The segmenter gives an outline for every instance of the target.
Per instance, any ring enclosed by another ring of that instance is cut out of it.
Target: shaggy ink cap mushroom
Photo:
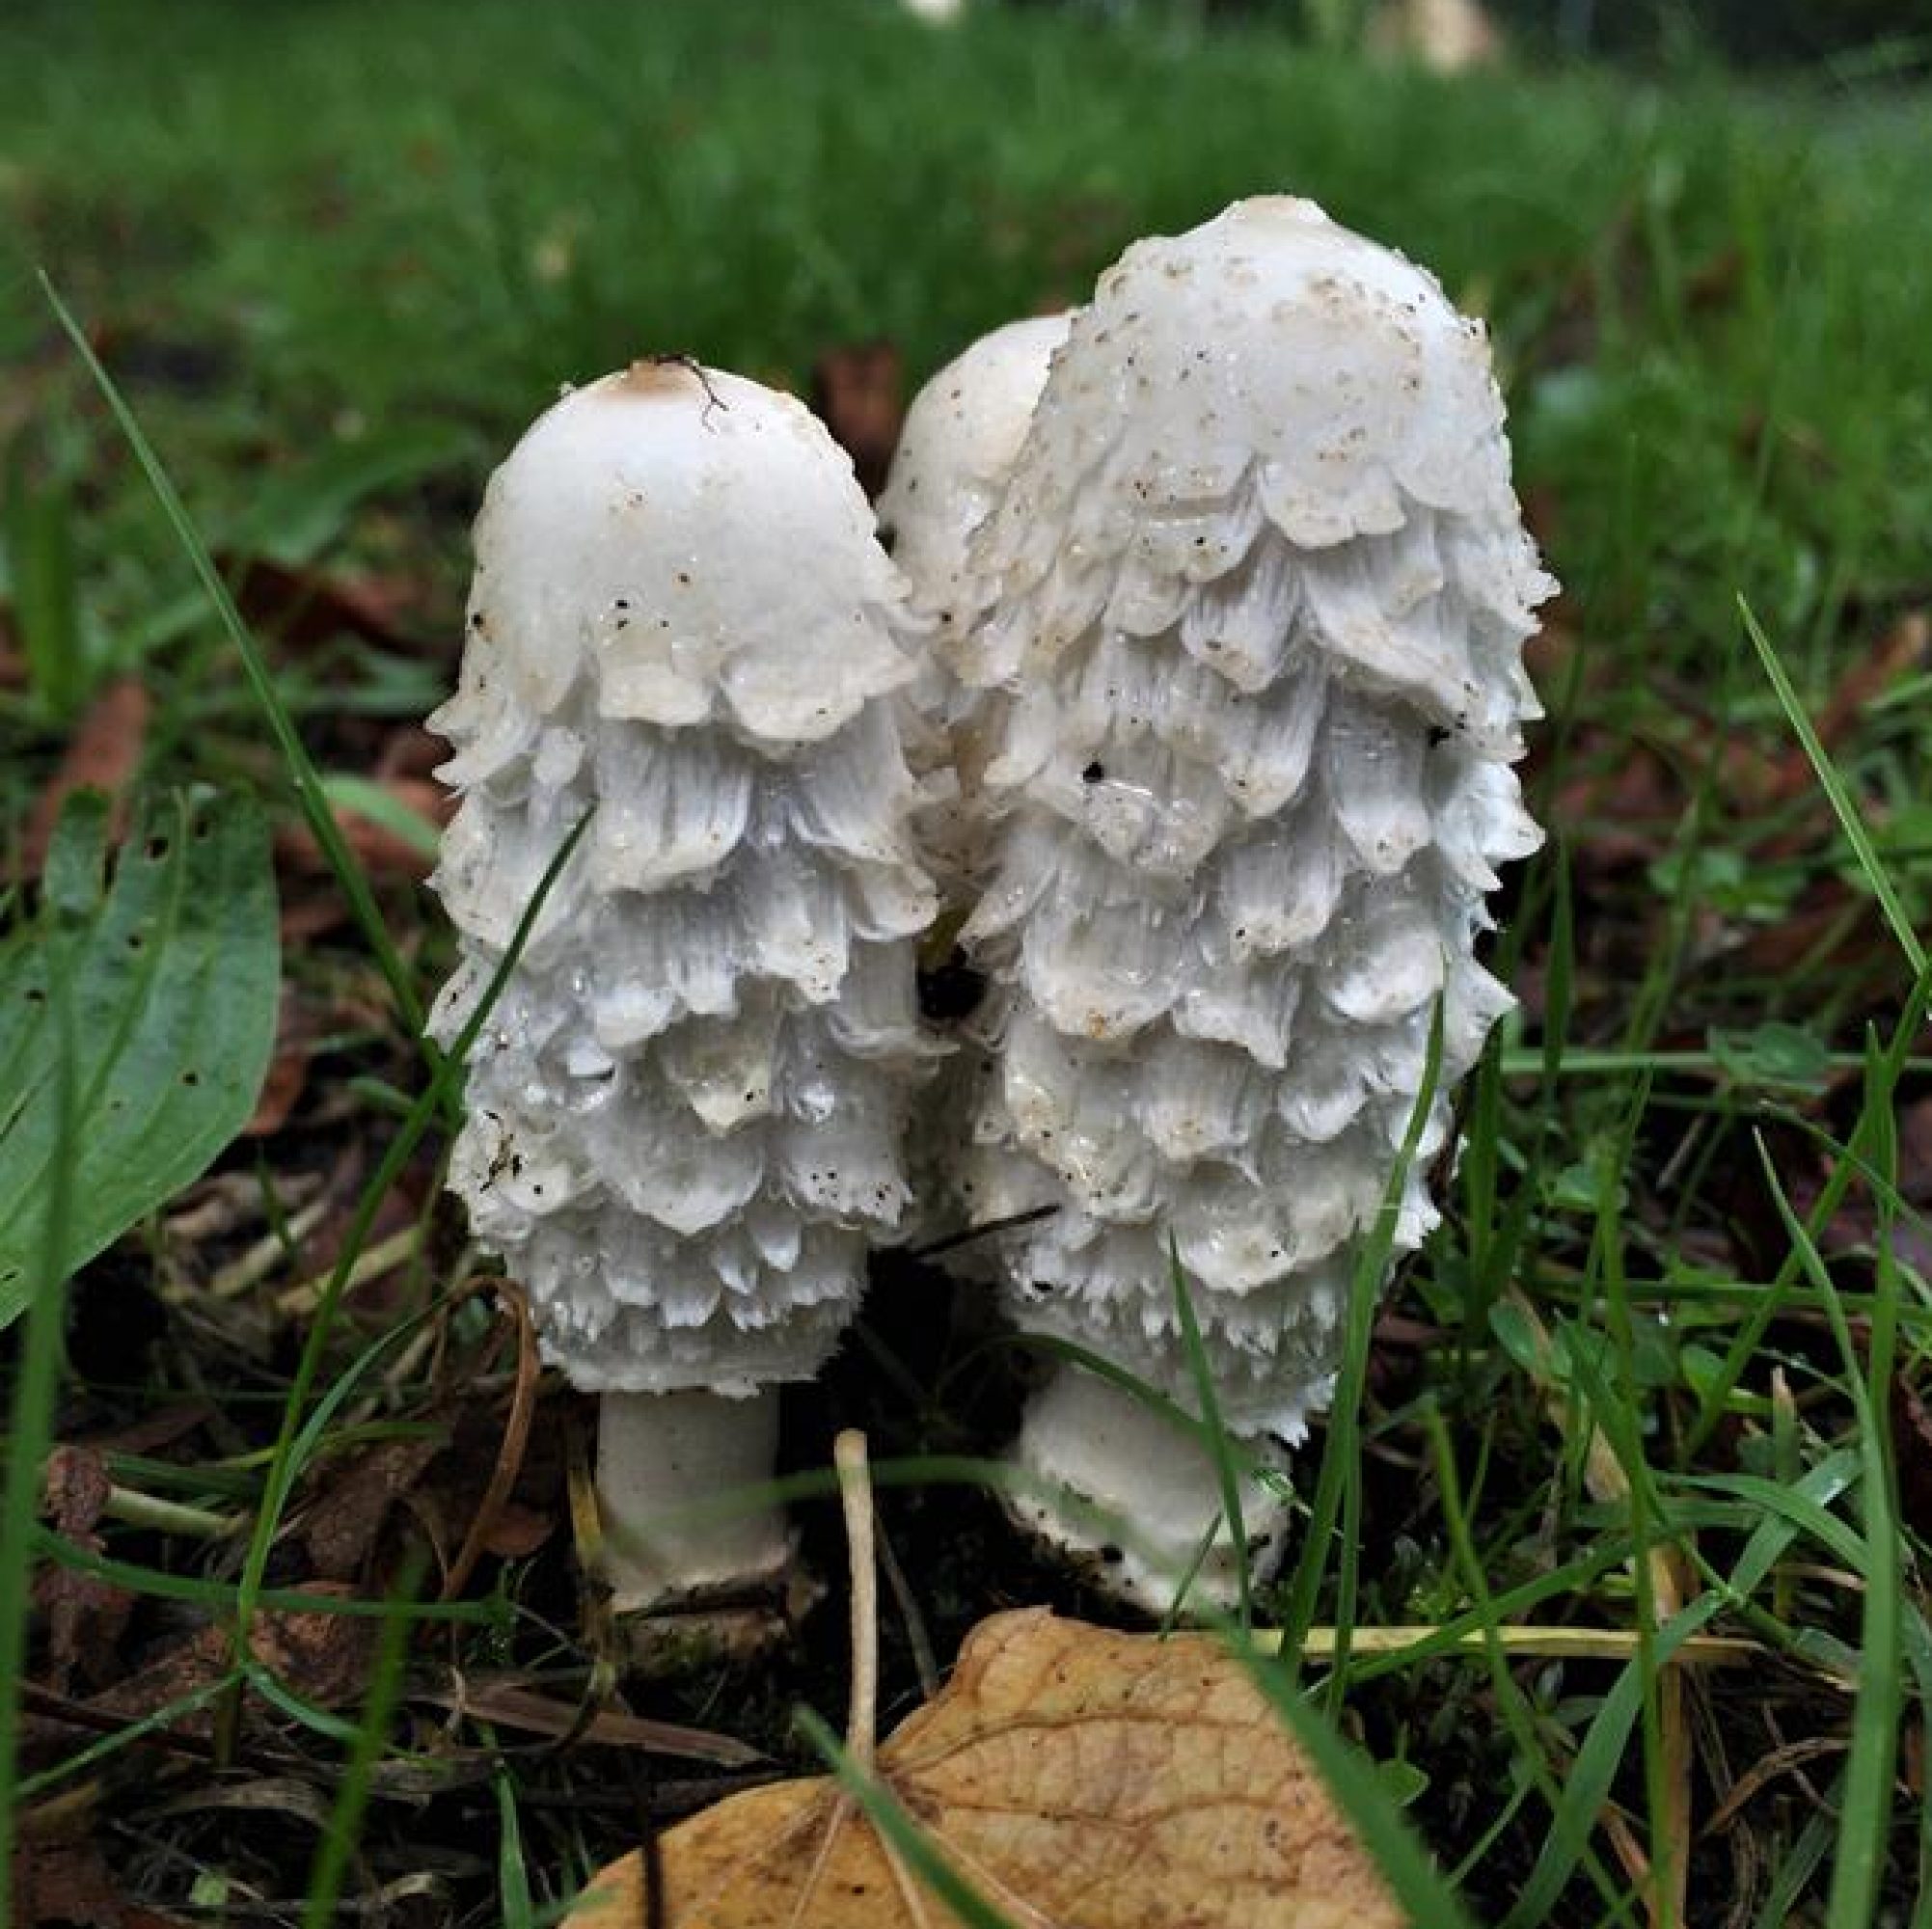
[[[904,590],[844,456],[803,404],[741,378],[680,361],[642,362],[566,395],[535,423],[491,480],[476,529],[476,564],[459,691],[429,721],[455,748],[442,774],[462,796],[433,881],[461,937],[461,964],[436,1004],[431,1029],[447,1041],[463,1026],[565,836],[592,812],[472,1051],[450,1179],[476,1233],[529,1291],[547,1353],[580,1389],[604,1395],[598,1478],[621,1606],[751,1579],[783,1564],[788,1539],[776,1510],[663,1521],[771,1474],[776,1384],[815,1373],[859,1300],[868,1241],[892,1233],[908,1201],[900,1147],[912,1092],[932,1052],[916,1019],[912,948],[936,903],[907,826],[913,796],[892,697],[915,669]]]
[[[992,878],[965,934],[995,988],[979,1021],[998,1054],[964,1162],[976,1221],[1054,1209],[1003,1246],[1009,1308],[1021,1327],[1086,1345],[1191,1409],[1169,1253],[1177,1245],[1229,1429],[1268,1460],[1323,1405],[1339,1360],[1351,1279],[1422,1091],[1434,1010],[1443,1011],[1440,1084],[1398,1202],[1395,1252],[1413,1250],[1436,1218],[1425,1176],[1450,1133],[1449,1097],[1510,998],[1474,957],[1497,866],[1539,843],[1510,767],[1537,706],[1520,661],[1536,605],[1553,590],[1524,531],[1484,335],[1424,270],[1293,198],[1246,201],[1186,235],[1139,242],[1107,273],[1055,359],[1007,489],[971,546],[979,620],[952,652],[962,681],[1004,697],[984,794],[1000,826]],[[1064,1424],[1059,1410],[1091,1404],[1050,1383],[1021,1431],[1021,1469],[1077,1495],[1116,1485],[1095,1457],[1173,1454],[1174,1429],[1121,1394],[1105,1426]],[[1182,1571],[1220,1506],[1211,1467],[1199,1456],[1142,1528],[1151,1558],[1118,1575],[1121,1590],[1153,1599],[1160,1564]],[[1092,1553],[1092,1532],[1049,1501],[1020,1508],[1048,1535]],[[1287,1514],[1276,1505],[1263,1536],[1277,1545]],[[1205,1578],[1226,1589],[1226,1547]]]

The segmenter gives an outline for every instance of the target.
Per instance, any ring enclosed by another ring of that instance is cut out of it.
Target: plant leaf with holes
[[[42,1232],[41,1208],[57,1144],[56,1073],[62,1030],[53,1001],[70,1004],[77,1110],[68,1143],[79,1148],[64,1272],[69,1274],[205,1168],[248,1120],[266,1071],[275,1034],[280,968],[277,907],[265,817],[252,802],[204,795],[161,801],[149,810],[108,870],[106,800],[83,792],[65,808],[46,859],[38,910],[0,933],[0,1326],[20,1313]]]

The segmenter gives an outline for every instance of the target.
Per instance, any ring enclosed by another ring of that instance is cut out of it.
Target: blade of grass
[[[1484,1593],[1472,1613],[1472,1623],[1446,1645],[1442,1639],[1450,1624],[1386,1625],[1357,1628],[1350,1643],[1351,1684],[1369,1677],[1370,1664],[1380,1656],[1402,1668],[1444,1657],[1486,1659],[1491,1644],[1507,1657],[1542,1660],[1626,1661],[1634,1658],[1639,1638],[1634,1630],[1582,1626],[1521,1624],[1499,1618],[1493,1598]],[[1680,1665],[1724,1668],[1751,1666],[1770,1658],[1775,1650],[1757,1640],[1731,1636],[1688,1637],[1675,1656]],[[1335,1629],[1310,1629],[1303,1645],[1303,1659],[1314,1663],[1333,1659],[1338,1644]],[[1271,1631],[1263,1630],[1256,1637],[1257,1649],[1272,1649]]]
[[[185,1602],[217,1616],[231,1611],[235,1593],[231,1583],[167,1571],[91,1553],[40,1525],[34,1527],[29,1540],[36,1556],[125,1591],[157,1599]],[[256,1596],[255,1607],[280,1613],[328,1615],[378,1618],[400,1610],[382,1600],[319,1592],[297,1588],[262,1588]],[[482,1600],[411,1604],[406,1611],[412,1618],[428,1622],[466,1623],[502,1631],[509,1610],[501,1602]]]
[[[1301,1637],[1315,1623],[1320,1589],[1339,1529],[1341,1569],[1334,1623],[1344,1630],[1353,1621],[1359,1540],[1360,1492],[1360,1409],[1365,1396],[1374,1325],[1400,1220],[1401,1199],[1431,1112],[1440,1073],[1443,1040],[1443,1006],[1439,997],[1433,1008],[1422,1081],[1374,1224],[1363,1243],[1351,1273],[1344,1353],[1336,1383],[1320,1468],[1303,1546],[1288,1591],[1283,1653],[1288,1670],[1294,1671]],[[1330,1697],[1340,1697],[1347,1654],[1339,1654]]]
[[[1892,1819],[1891,1798],[1902,1699],[1900,1606],[1904,1581],[1889,1428],[1881,1414],[1887,1407],[1895,1340],[1895,1304],[1883,1290],[1888,1279],[1895,1290],[1896,1270],[1886,1259],[1886,1221],[1881,1205],[1880,1312],[1869,1323],[1864,1368],[1830,1273],[1810,1234],[1789,1203],[1768,1148],[1760,1136],[1756,1146],[1774,1205],[1815,1290],[1823,1301],[1844,1367],[1844,1383],[1859,1427],[1863,1478],[1859,1487],[1864,1533],[1859,1570],[1864,1580],[1859,1689],[1833,1857],[1827,1921],[1830,1929],[1863,1929],[1875,1919]],[[1874,1046],[1872,1086],[1879,1083],[1880,1058]]]
[[[285,1508],[300,1473],[302,1458],[297,1450],[338,1306],[381,1205],[425,1132],[440,1115],[446,1093],[452,1091],[468,1052],[516,965],[552,887],[574,854],[592,819],[587,810],[564,839],[546,868],[475,1009],[385,1153],[362,1197],[346,1234],[341,1253],[317,1307],[285,1402],[282,1421],[234,1601],[234,1637],[238,1654],[248,1654],[248,1631]]]
[[[1449,1874],[1449,1879],[1458,1889],[1466,1887],[1470,1878],[1482,1865],[1491,1851],[1514,1824],[1529,1799],[1532,1784],[1527,1775],[1519,1774],[1496,1816],[1465,1853],[1463,1859]]]
[[[1802,1250],[1793,1242],[1781,1261],[1772,1283],[1728,1348],[1721,1368],[1700,1394],[1700,1412],[1688,1432],[1684,1452],[1687,1458],[1698,1452],[1723,1418],[1724,1408],[1802,1270]],[[1888,1114],[1932,1001],[1932,966],[1920,966],[1887,1046],[1875,1064],[1867,1057],[1864,1062],[1866,1079],[1860,1114],[1849,1136],[1850,1150],[1863,1159],[1868,1124],[1882,1107]],[[1857,1163],[1848,1158],[1835,1161],[1804,1221],[1813,1241],[1837,1212],[1858,1172]]]
[[[1676,1551],[1684,1533],[1666,1517],[1652,1527],[1653,1482],[1633,1473],[1624,1482],[1632,1540],[1640,1544],[1656,1542],[1653,1553],[1633,1564],[1639,1674],[1641,1678],[1651,1920],[1656,1929],[1682,1921],[1687,1905],[1691,1834],[1691,1760],[1681,1671],[1660,1671],[1652,1645],[1653,1630],[1681,1607],[1685,1593],[1683,1563]],[[1646,1071],[1636,1081],[1614,1156],[1600,1163],[1590,1271],[1600,1277],[1619,1375],[1598,1392],[1596,1423],[1618,1445],[1619,1459],[1627,1471],[1643,1465],[1644,1442],[1631,1401],[1616,1399],[1617,1393],[1639,1387],[1621,1228],[1624,1175],[1634,1164],[1638,1132],[1648,1105],[1652,1080]]]
[[[40,1260],[17,1358],[9,1421],[10,1450],[0,1504],[0,1929],[8,1929],[13,1919],[13,1883],[5,1877],[14,1869],[19,1801],[18,1761],[20,1689],[25,1672],[37,1517],[44,1461],[51,1441],[57,1390],[63,1363],[65,1257],[73,1204],[72,1185],[78,1154],[74,1141],[78,1100],[75,1089],[76,1040],[65,974],[50,972],[47,991],[60,1040],[53,1074],[56,1082],[55,1143],[46,1177]]]
[[[1556,1349],[1527,1298],[1515,1292],[1510,1304],[1533,1340],[1533,1372],[1553,1417],[1580,1461],[1591,1496],[1622,1511],[1639,1557],[1632,1564],[1638,1652],[1619,1684],[1631,1683],[1642,1729],[1645,1783],[1649,1821],[1646,1888],[1651,1921],[1659,1925],[1681,1920],[1691,1831],[1688,1741],[1683,1718],[1681,1677],[1663,1669],[1660,1630],[1681,1622],[1686,1592],[1683,1527],[1673,1519],[1646,1459],[1641,1425],[1626,1391],[1637,1386],[1623,1263],[1622,1177],[1633,1166],[1637,1134],[1649,1104],[1650,1076],[1646,1070],[1636,1081],[1616,1137],[1596,1154],[1592,1232],[1581,1303],[1607,1302],[1619,1372],[1613,1383],[1585,1345],[1569,1346],[1566,1371],[1559,1371]],[[1533,1894],[1551,1903],[1565,1878],[1550,1874],[1547,1847]],[[1609,1753],[1600,1713],[1584,1747]],[[1537,1919],[1520,1906],[1510,1920],[1520,1929]]]
[[[1791,1929],[1792,1923],[1806,1920],[1796,1906],[1833,1847],[1833,1820],[1841,1809],[1844,1780],[1841,1775],[1834,1780],[1825,1793],[1818,1812],[1810,1817],[1775,1871],[1755,1921],[1756,1929]]]
[[[1504,1085],[1513,1057],[1495,1037],[1477,1071],[1464,1134],[1464,1150],[1457,1179],[1461,1189],[1469,1288],[1463,1296],[1459,1336],[1460,1370],[1465,1386],[1487,1329],[1490,1314],[1516,1274],[1537,1203],[1537,1187],[1517,1184],[1505,1205],[1501,1177],[1504,1160]],[[1560,837],[1545,868],[1551,876],[1548,949],[1543,968],[1542,1042],[1536,1050],[1512,1055],[1539,1073],[1536,1140],[1524,1155],[1536,1164],[1557,1134],[1562,1117],[1556,1090],[1568,1066],[1565,1047],[1575,971],[1574,920],[1568,854]],[[1500,959],[1497,966],[1506,984],[1510,975]]]
[[[1184,1353],[1200,1409],[1202,1426],[1221,1497],[1221,1510],[1235,1564],[1238,1622],[1244,1631],[1253,1625],[1252,1575],[1236,1456],[1219,1411],[1213,1369],[1206,1351],[1176,1238],[1170,1229],[1169,1247],[1171,1278]],[[1198,1558],[1185,1581],[1191,1584],[1200,1564]]]
[[[1736,602],[1746,631],[1789,722],[1801,744],[1887,922],[1916,976],[1924,977],[1929,959],[1857,807],[1857,803],[1811,721],[1781,660],[1758,622],[1749,602],[1740,594]]]
[[[230,1687],[227,1676],[205,1684],[141,1716],[129,1718],[125,1725],[17,1783],[16,1795],[22,1799],[38,1795],[92,1769],[150,1733],[172,1727],[177,1721],[208,1705]]]
[[[499,1824],[497,1862],[499,1905],[503,1929],[534,1929],[538,1918],[530,1884],[517,1800],[517,1781],[500,1759],[491,1776]],[[496,1746],[494,1731],[486,1725],[478,1725],[488,1746]]]
[[[0,538],[4,543],[14,629],[27,668],[29,685],[53,720],[71,720],[87,695],[90,671],[83,631],[74,552],[71,496],[62,477],[54,475],[43,484],[34,475],[25,433],[14,437],[8,450]]]
[[[347,772],[332,772],[321,778],[323,791],[332,805],[345,808],[396,837],[418,855],[433,863],[439,853],[442,833],[437,823],[410,806],[384,786],[368,778]]]
[[[1552,1918],[1552,1911],[1574,1863],[1577,1845],[1585,1841],[1608,1804],[1618,1775],[1629,1753],[1632,1733],[1641,1724],[1646,1697],[1645,1670],[1635,1659],[1620,1671],[1592,1721],[1564,1783],[1563,1794],[1546,1841],[1505,1923],[1505,1929],[1538,1929]],[[1720,1595],[1701,1595],[1656,1631],[1651,1649],[1651,1668],[1661,1668],[1673,1658],[1683,1643],[1701,1631],[1724,1605]],[[1642,1898],[1629,1894],[1617,1915],[1622,1920]]]
[[[1373,1641],[1348,1660],[1351,1682],[1365,1682],[1394,1671],[1479,1646],[1492,1625],[1508,1627],[1546,1601],[1565,1600],[1589,1592],[1602,1577],[1622,1567],[1631,1559],[1631,1547],[1612,1535],[1586,1556],[1572,1560],[1446,1619],[1432,1631],[1416,1630],[1417,1639],[1394,1655],[1380,1653]],[[1333,1643],[1325,1651],[1315,1643],[1313,1629],[1304,1638],[1311,1660],[1333,1657]]]
[[[268,1704],[325,1741],[352,1748],[363,1730],[360,1722],[318,1707],[284,1686],[268,1668],[256,1662],[241,1670],[246,1686]],[[395,1616],[390,1612],[378,1617],[386,1628]],[[388,1598],[381,1605],[387,1610],[394,1606]]]
[[[1864,1556],[1862,1542],[1856,1531],[1829,1510],[1828,1503],[1858,1485],[1858,1479],[1848,1478],[1847,1465],[1859,1465],[1849,1449],[1813,1467],[1799,1484],[1789,1488],[1768,1478],[1744,1474],[1683,1476],[1684,1483],[1736,1495],[1747,1503],[1747,1517],[1755,1516],[1760,1522],[1759,1532],[1770,1535],[1780,1521],[1811,1537],[1841,1565],[1856,1570]],[[1733,1569],[1730,1584],[1741,1595],[1755,1589],[1778,1555],[1758,1547],[1755,1534]]]
[[[1445,1527],[1455,1558],[1480,1621],[1470,1640],[1479,1646],[1488,1668],[1495,1703],[1515,1745],[1517,1765],[1547,1807],[1552,1818],[1551,1846],[1564,1816],[1565,1792],[1549,1765],[1537,1730],[1535,1714],[1509,1666],[1510,1649],[1505,1643],[1463,1500],[1452,1444],[1439,1408],[1432,1403],[1424,1412],[1437,1473]],[[1570,1861],[1562,1875],[1566,1881],[1569,1867],[1581,1865],[1608,1908],[1619,1907],[1619,1886],[1594,1852],[1587,1825],[1575,1840]]]
[[[796,1725],[830,1767],[844,1790],[863,1812],[889,1850],[970,1929],[1019,1929],[1019,1925],[987,1899],[952,1866],[928,1834],[884,1784],[858,1765],[826,1722],[808,1707],[800,1706],[794,1716]]]
[[[384,976],[403,1026],[412,1039],[422,1039],[423,1011],[410,971],[392,941],[367,876],[339,827],[318,772],[276,686],[268,666],[172,480],[121,391],[49,277],[41,271],[40,281],[43,294],[121,429],[233,647],[286,769],[302,814],[349,905],[355,922]],[[440,1054],[425,1039],[422,1047],[433,1068]]]
[[[1706,1074],[1715,1080],[1725,1074],[1726,1059],[1715,1050],[1682,1050],[1562,1049],[1559,1040],[1559,1057],[1554,1075],[1561,1080],[1626,1076],[1645,1068],[1661,1076],[1674,1073]],[[1502,1074],[1508,1080],[1526,1079],[1543,1073],[1546,1057],[1541,1047],[1504,1049],[1500,1054]],[[1856,1071],[1864,1064],[1861,1054],[1845,1051],[1825,1051],[1818,1054],[1817,1065],[1828,1071]],[[1905,1070],[1921,1073],[1932,1070],[1932,1058],[1913,1054],[1905,1060]]]
[[[384,1619],[361,1719],[311,1871],[302,1919],[303,1929],[322,1929],[335,1919],[344,1877],[354,1855],[377,1763],[387,1745],[390,1726],[399,1702],[412,1618],[406,1614],[392,1614]],[[405,1572],[395,1594],[404,1601],[413,1597],[423,1567],[420,1557]]]

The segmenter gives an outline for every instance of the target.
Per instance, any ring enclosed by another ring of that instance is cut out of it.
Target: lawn
[[[604,1860],[741,1779],[571,1726],[611,1682],[576,1586],[569,1500],[585,1415],[533,1369],[438,1184],[454,1102],[415,1030],[454,952],[422,879],[437,803],[421,720],[453,682],[472,514],[487,472],[561,384],[668,352],[798,386],[883,340],[912,385],[994,322],[1078,300],[1131,237],[1188,227],[1239,194],[1291,188],[1428,264],[1492,329],[1528,514],[1564,590],[1531,657],[1546,705],[1525,778],[1550,844],[1511,879],[1492,964],[1522,1002],[1469,1088],[1446,1220],[1362,1338],[1363,1404],[1305,1450],[1306,1491],[1342,1508],[1265,1606],[1344,1664],[1303,1674],[1481,1921],[1590,1925],[1674,1919],[1716,1925],[1932,1921],[1923,1714],[1932,1665],[1922,1564],[1932,1530],[1932,1049],[1924,1036],[1932,737],[1932,112],[1890,79],[1515,69],[1445,80],[1171,13],[991,8],[939,34],[884,5],[581,4],[18,0],[0,20],[0,838],[14,882],[0,987],[55,983],[99,870],[81,816],[49,847],[52,791],[77,776],[139,795],[145,859],[197,990],[129,1077],[181,1087],[132,1137],[71,1072],[35,1147],[0,1117],[0,1306],[37,1300],[0,1343],[13,1399],[0,1579],[0,1797],[31,1921],[326,1920],[338,1894],[396,1922],[545,1921]],[[810,1563],[841,1570],[829,1440],[856,1424],[897,1473],[879,1505],[908,1592],[884,1617],[884,1712],[903,1714],[973,1621],[1018,1600],[1105,1612],[1019,1543],[990,1494],[940,1470],[999,1448],[1023,1366],[937,1274],[900,1260],[833,1371],[787,1415]],[[632,1693],[631,1707],[816,1765],[790,1710],[845,1705],[843,1617],[824,1606],[782,1659]],[[56,309],[59,296],[179,493],[172,517]],[[269,1082],[239,1139],[198,1140],[236,1080],[264,1062]],[[132,1159],[151,1195],[115,1219],[115,1172]],[[197,567],[211,557],[246,629],[224,622]],[[247,900],[265,839],[280,907]],[[300,1614],[319,1590],[388,1614]],[[1686,1639],[1753,1643],[1742,1669]]]

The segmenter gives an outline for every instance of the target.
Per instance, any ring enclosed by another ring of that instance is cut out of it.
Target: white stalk
[[[1105,1377],[1064,1364],[1027,1403],[1021,1431],[1010,1454],[1018,1479],[1006,1497],[1010,1512],[1040,1538],[1079,1553],[1083,1569],[1096,1585],[1156,1613],[1166,1610],[1190,1573],[1189,1602],[1226,1608],[1238,1596],[1238,1559],[1225,1512],[1218,1465],[1205,1441],[1183,1430],[1170,1414]],[[1230,1442],[1238,1464],[1247,1463],[1237,1484],[1249,1570],[1264,1573],[1274,1563],[1286,1533],[1289,1509],[1281,1494],[1254,1476],[1259,1467],[1283,1465],[1283,1456],[1269,1443]]]
[[[792,1554],[792,1538],[782,1507],[761,1489],[775,1480],[779,1410],[778,1389],[774,1385],[743,1399],[699,1390],[659,1394],[607,1393],[599,1402],[596,1485],[604,1537],[604,1574],[619,1614],[732,1589],[757,1588],[779,1579]]]

